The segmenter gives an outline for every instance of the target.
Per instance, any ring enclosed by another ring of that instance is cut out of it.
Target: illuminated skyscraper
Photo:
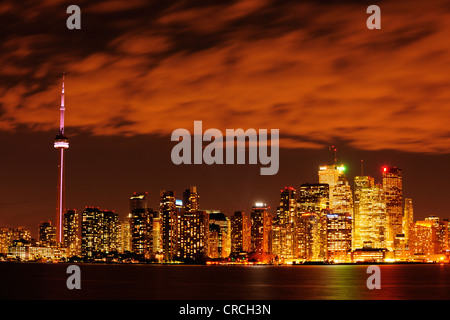
[[[65,106],[65,99],[64,78],[63,74],[62,89],[61,97],[60,114],[60,125],[58,133],[55,138],[54,143],[54,148],[59,150],[59,159],[58,166],[59,170],[58,175],[58,185],[57,189],[58,193],[57,198],[56,223],[56,239],[60,244],[63,240],[63,216],[65,209],[65,177],[64,162],[65,164],[64,153],[65,149],[69,148],[69,140],[64,134]]]
[[[118,250],[118,226],[119,222],[118,215],[112,211],[102,210],[96,207],[86,207],[82,214],[82,223],[81,232],[82,236],[81,243],[81,254],[88,260],[92,260],[103,253],[107,253]]]
[[[403,202],[402,179],[402,170],[396,167],[383,167],[382,177],[386,203],[386,210],[388,230],[387,235],[387,248],[390,250],[394,250],[397,246],[397,242],[394,238],[403,233],[402,227],[403,221]]]
[[[382,186],[374,183],[374,178],[367,176],[356,176],[354,180],[354,200],[353,239],[352,246],[353,249],[371,248],[377,249],[386,248],[386,208],[385,195]]]
[[[302,184],[299,189],[299,196],[298,200],[299,206],[299,211],[303,213],[311,213],[313,212],[319,214],[325,209],[329,208],[329,185],[324,183],[320,184],[308,184]]]
[[[273,252],[281,261],[292,260],[296,258],[297,235],[296,232],[296,219],[298,206],[296,190],[292,187],[287,187],[281,191],[280,203],[277,209],[277,215],[273,222],[273,237],[272,246]]]
[[[80,250],[80,235],[79,220],[79,216],[76,210],[72,209],[66,211],[64,215],[63,228],[64,228],[63,237],[63,246],[68,249],[68,256],[78,255]]]
[[[178,236],[177,245],[177,250],[176,257],[183,260],[186,259],[198,261],[201,261],[207,257],[209,246],[208,240],[209,230],[209,214],[204,211],[185,211],[180,214],[180,218],[176,220],[178,225],[177,238]]]
[[[147,192],[143,192],[139,193],[134,192],[134,193],[130,198],[130,213],[135,209],[146,209],[148,208],[147,201]]]
[[[154,219],[159,217],[159,213],[149,208],[136,208],[131,211],[130,217],[130,226],[131,244],[131,248],[132,252],[141,255],[145,258],[151,258],[156,252],[154,245]]]
[[[195,212],[199,210],[199,201],[200,197],[197,191],[197,190],[196,186],[191,186],[190,188],[185,190],[183,194],[183,203],[186,212]]]
[[[409,245],[411,257],[421,259],[426,258],[431,255],[440,253],[439,246],[436,234],[437,230],[435,221],[431,220],[424,220],[420,221],[416,221],[412,226],[410,233],[410,241]]]
[[[131,224],[131,220],[132,214],[130,213],[127,217],[126,219],[123,219],[119,221],[119,232],[118,247],[118,251],[119,253],[132,252],[132,243]]]
[[[177,249],[177,220],[180,213],[176,206],[175,192],[171,191],[164,191],[164,190],[160,192],[160,205],[159,209],[161,220],[161,228],[162,248],[165,262],[171,262],[176,255]]]
[[[56,241],[56,230],[55,226],[52,225],[50,221],[43,221],[39,224],[38,231],[39,229],[38,236],[39,245],[43,247],[55,247],[57,242]]]
[[[209,215],[209,226],[211,231],[213,232],[217,231],[217,250],[218,258],[226,258],[230,255],[231,251],[231,226],[230,219],[226,215],[219,211],[206,210]],[[210,244],[210,250],[216,251],[213,247],[212,249],[213,244]]]
[[[314,212],[308,212],[300,213],[297,219],[297,258],[309,261],[322,261],[326,259],[326,225],[326,213],[329,209],[324,209],[323,213],[318,214]]]
[[[337,150],[334,146],[330,146],[330,161],[328,165],[321,165],[318,172],[319,178],[319,184],[327,184],[329,187],[329,204],[331,209],[332,209],[334,193],[334,189],[338,182],[339,178],[343,176],[346,169],[344,165],[336,165],[337,160],[336,155]]]
[[[246,216],[244,212],[240,211],[236,211],[231,218],[231,253],[238,253],[249,252],[250,248],[250,224],[248,216]]]
[[[448,250],[449,250],[449,234],[448,229],[449,223],[448,219],[443,219],[439,217],[435,216],[430,216],[426,218],[425,217],[425,221],[431,221],[434,223],[434,227],[436,231],[436,238],[435,240],[437,244],[436,253],[442,253]]]
[[[414,222],[413,206],[412,199],[408,198],[405,198],[405,202],[403,220],[403,233],[405,234],[405,238],[407,245],[409,242],[410,234],[410,230]]]
[[[352,218],[351,214],[347,212],[336,213],[332,212],[334,213],[327,214],[327,258],[329,261],[348,262],[351,260],[352,232]]]
[[[252,252],[262,254],[272,254],[272,217],[269,213],[266,205],[261,203],[256,203],[252,209],[251,216],[251,248]]]

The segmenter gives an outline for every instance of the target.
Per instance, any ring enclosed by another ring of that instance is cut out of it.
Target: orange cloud
[[[280,129],[280,146],[287,148],[317,148],[339,138],[362,150],[393,149],[412,152],[449,153],[450,149],[449,109],[450,93],[450,54],[450,11],[441,0],[434,2],[382,3],[382,30],[372,31],[365,28],[365,7],[357,4],[335,5],[319,5],[312,2],[282,4],[242,0],[230,4],[199,6],[175,5],[160,11],[152,21],[139,24],[108,36],[105,47],[84,49],[88,54],[82,55],[58,51],[52,57],[66,70],[67,125],[89,131],[97,135],[169,134],[176,128],[192,129],[193,120],[202,120],[205,128],[255,128]],[[53,84],[38,90],[30,91],[22,84],[2,88],[0,100],[3,112],[0,124],[6,130],[23,124],[38,131],[57,128],[60,83],[54,78]],[[28,56],[40,46],[23,36],[14,40],[28,44],[17,48],[16,57]],[[0,65],[10,65],[9,74],[17,70],[17,74],[32,72],[15,60],[10,64],[11,58],[1,57]],[[40,64],[32,67],[34,76],[48,80],[49,76]],[[110,11],[98,6],[97,11],[105,13]],[[116,25],[124,25],[120,18]]]

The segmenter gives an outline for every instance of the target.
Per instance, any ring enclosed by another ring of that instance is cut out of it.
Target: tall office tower
[[[226,258],[230,255],[231,251],[231,226],[230,219],[226,215],[218,211],[209,210],[205,211],[209,214],[209,222],[210,230],[216,230],[218,238],[217,241],[217,253],[219,258]],[[218,229],[215,227],[212,225],[218,226]],[[210,250],[216,250],[211,248]]]
[[[69,148],[69,140],[64,134],[65,106],[64,74],[63,73],[62,90],[61,96],[60,115],[60,125],[58,133],[55,138],[54,143],[54,148],[59,150],[58,175],[57,199],[56,220],[56,224],[57,240],[60,244],[63,240],[63,216],[65,209],[65,175],[64,162],[65,164],[64,153],[65,149]]]
[[[175,193],[172,191],[164,191],[164,190],[160,192],[160,204],[159,211],[161,219],[161,228],[162,248],[165,262],[171,262],[176,255],[177,249],[177,221],[179,213],[176,207],[175,200]]]
[[[297,258],[309,261],[322,261],[326,259],[326,213],[329,209],[324,209],[325,213],[318,214],[314,212],[307,212],[299,214],[297,225],[298,233],[297,244]]]
[[[296,217],[298,212],[297,191],[292,187],[286,187],[281,191],[280,202],[277,211],[277,215],[273,222],[273,237],[272,246],[273,254],[277,255],[280,261],[286,261],[295,259],[297,255],[297,250]]]
[[[330,146],[329,150],[330,152],[330,157],[329,164],[320,166],[318,174],[319,176],[319,184],[328,184],[329,188],[329,204],[332,210],[334,192],[334,188],[338,183],[339,177],[343,176],[346,169],[344,165],[336,165],[337,160],[336,155],[337,150],[334,146]]]
[[[159,212],[153,210],[149,208],[136,208],[131,211],[130,217],[130,224],[131,246],[131,251],[142,256],[147,259],[151,258],[158,250],[157,244],[155,244],[155,229],[154,231],[155,219],[159,219]]]
[[[311,184],[307,183],[300,186],[299,190],[297,224],[297,250],[300,258],[310,260],[326,260],[326,243],[327,245],[326,234],[327,227],[326,220],[326,215],[329,211],[329,185],[320,183],[316,184]]]
[[[299,207],[299,211],[303,213],[309,213],[314,212],[319,214],[325,209],[329,208],[329,184],[311,184],[307,183],[301,185],[298,192],[299,196],[298,199]]]
[[[437,230],[435,221],[431,220],[423,220],[421,221],[416,221],[412,226],[410,232],[410,241],[409,245],[411,257],[417,257],[422,258],[423,256],[427,256],[440,253],[440,250],[436,234]]]
[[[262,203],[256,203],[252,209],[251,216],[251,251],[255,253],[264,254],[272,254],[272,217],[269,213],[266,205]]]
[[[250,232],[249,226],[250,228],[249,217],[242,211],[236,211],[231,218],[231,253],[238,253],[249,252],[250,248],[249,242],[250,238]]]
[[[45,247],[55,247],[57,242],[56,239],[56,227],[52,225],[50,221],[41,221],[41,222],[38,227],[38,239],[40,246]]]
[[[352,237],[352,218],[351,214],[347,212],[335,213],[331,213],[327,214],[327,259],[330,261],[345,262],[349,262],[351,259]]]
[[[405,198],[405,202],[403,218],[403,232],[405,235],[405,239],[407,244],[409,244],[410,233],[410,229],[412,226],[414,222],[413,207],[412,199],[408,198]]]
[[[129,213],[126,219],[119,220],[118,251],[119,253],[132,252],[132,243],[131,222],[132,215],[133,214]]]
[[[107,253],[118,250],[118,225],[119,221],[118,214],[107,210],[101,210],[95,207],[86,207],[82,214],[82,218],[81,233],[82,237],[81,242],[81,252],[82,256],[89,260],[93,259],[99,256],[103,253]]]
[[[75,209],[70,209],[65,212],[64,216],[63,227],[64,230],[63,235],[63,246],[68,249],[68,256],[73,256],[79,254],[80,246],[80,235],[79,220],[79,216]]]
[[[396,241],[396,236],[402,234],[403,210],[402,174],[401,168],[393,167],[383,167],[382,178],[386,202],[386,211],[388,228],[387,237],[387,249],[394,250],[398,245],[398,241]]]
[[[385,195],[382,186],[374,183],[374,178],[367,176],[356,176],[354,179],[354,208],[353,231],[352,249],[371,248],[381,249],[386,247],[386,231],[387,227],[386,218],[386,208]]]
[[[200,197],[197,191],[197,190],[196,186],[191,186],[190,188],[185,190],[183,194],[183,203],[186,212],[195,212],[199,210],[199,203]]]
[[[176,256],[180,259],[186,259],[198,261],[204,260],[208,254],[208,250],[209,220],[209,214],[204,211],[196,211],[194,212],[182,212],[179,219],[177,221],[178,227],[177,238],[178,236],[177,245],[177,251]]]
[[[146,209],[148,208],[147,201],[147,192],[144,192],[140,193],[134,192],[134,193],[130,198],[130,213],[135,209]]]

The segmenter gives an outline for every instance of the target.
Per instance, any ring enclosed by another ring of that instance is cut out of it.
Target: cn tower
[[[64,83],[65,75],[63,72],[62,90],[61,94],[60,117],[60,124],[59,131],[55,138],[54,143],[54,148],[59,151],[58,174],[58,185],[57,189],[58,193],[57,198],[56,226],[57,237],[57,241],[61,244],[63,237],[63,216],[65,208],[65,185],[64,162],[64,153],[65,149],[69,148],[69,140],[64,134],[65,101],[64,92]]]

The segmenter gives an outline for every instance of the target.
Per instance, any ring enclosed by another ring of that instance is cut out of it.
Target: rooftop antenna
[[[331,146],[330,145],[329,150],[330,161],[332,165],[335,165],[337,161],[337,155],[336,157],[337,150],[335,146]]]

